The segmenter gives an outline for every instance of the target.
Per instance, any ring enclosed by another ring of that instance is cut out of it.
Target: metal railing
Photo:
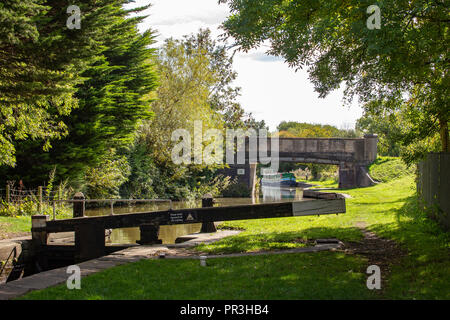
[[[4,270],[5,270],[8,263],[12,255],[14,254],[13,259],[12,257],[12,262],[11,262],[13,265],[13,260],[15,259],[17,254],[17,250],[16,247],[14,247],[8,256],[8,258],[7,258],[2,266],[1,270],[0,271],[0,276],[2,275]]]
[[[86,201],[87,202],[109,202],[110,204],[110,208],[111,210],[110,215],[114,215],[114,203],[117,202],[169,202],[170,208],[171,211],[173,208],[172,200],[168,199],[72,199],[70,200],[51,200],[48,202],[52,202],[53,212],[53,220],[56,220],[56,202],[68,202],[72,203],[77,202],[82,202],[83,204],[83,210],[85,206]]]

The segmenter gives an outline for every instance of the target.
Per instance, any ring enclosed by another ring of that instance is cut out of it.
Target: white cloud
[[[319,99],[312,84],[309,80],[307,72],[303,70],[296,72],[281,60],[268,61],[246,58],[244,53],[235,57],[234,65],[239,75],[236,84],[242,87],[243,94],[240,101],[247,111],[253,113],[258,120],[265,120],[271,130],[275,130],[277,125],[283,120],[336,125],[338,127],[349,126],[353,127],[356,121],[362,114],[361,108],[354,104],[349,107],[342,106],[343,89],[331,93],[326,99]]]
[[[251,59],[256,61],[265,62],[270,62],[283,61],[283,59],[282,58],[266,54],[267,53],[259,52],[252,52],[254,53],[242,54],[240,56],[241,58],[246,59]]]
[[[326,99],[319,99],[311,83],[305,70],[295,71],[287,66],[281,58],[266,55],[267,43],[260,48],[246,53],[238,52],[234,59],[234,67],[238,74],[238,78],[235,84],[242,87],[242,95],[240,101],[244,109],[248,112],[252,112],[258,120],[265,120],[271,130],[275,130],[277,125],[284,120],[329,124],[339,127],[353,127],[356,121],[362,115],[362,110],[355,102],[349,109],[342,106],[343,89],[332,93]],[[229,14],[227,5],[219,5],[216,0],[151,0],[152,6],[145,14],[150,15],[139,28],[143,30],[149,28],[156,29],[160,35],[156,39],[160,42],[170,37],[179,38],[187,34],[196,33],[199,28],[210,28],[214,38],[224,32],[218,28]],[[135,5],[139,6],[150,2],[143,0],[138,0]]]

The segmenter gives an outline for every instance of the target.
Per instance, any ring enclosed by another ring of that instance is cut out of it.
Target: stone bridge
[[[377,145],[378,139],[377,135],[365,135],[364,138],[279,138],[279,162],[311,163],[339,165],[339,188],[363,187],[372,185],[374,183],[368,173],[367,168],[377,157]],[[245,153],[245,164],[229,165],[231,168],[223,169],[223,173],[233,178],[238,177],[238,182],[246,184],[250,189],[254,190],[256,179],[256,163],[249,160],[251,154],[250,150],[256,154],[254,147],[246,138]],[[270,138],[263,145],[267,145],[267,152],[270,157],[271,153]],[[259,155],[257,161],[261,163]],[[261,142],[257,145],[261,146]]]

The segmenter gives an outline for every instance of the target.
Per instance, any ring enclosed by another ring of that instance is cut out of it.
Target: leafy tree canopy
[[[27,44],[20,57],[34,63],[36,49],[39,55],[37,61],[43,64],[42,78],[31,77],[34,68],[24,68],[23,73],[23,80],[17,66],[11,67],[12,72],[18,72],[17,86],[21,86],[19,80],[32,89],[45,88],[37,101],[36,92],[30,96],[30,100],[23,103],[23,113],[17,101],[33,93],[22,87],[17,89],[17,94],[12,98],[5,98],[12,102],[14,98],[17,103],[5,104],[1,104],[2,115],[7,115],[10,109],[11,116],[24,122],[12,122],[5,132],[16,132],[15,136],[9,135],[11,145],[16,151],[17,165],[13,168],[3,167],[1,172],[11,180],[23,179],[28,185],[38,185],[44,183],[49,171],[56,166],[56,177],[64,179],[68,178],[71,184],[80,187],[89,168],[98,168],[112,149],[130,146],[134,139],[134,133],[142,119],[148,119],[151,115],[150,103],[152,99],[147,95],[156,88],[157,78],[154,64],[153,33],[151,29],[141,34],[136,26],[144,17],[130,17],[129,13],[139,13],[149,6],[127,10],[123,7],[129,0],[78,2],[81,12],[81,29],[69,30],[66,26],[67,12],[67,2],[49,2],[47,11],[32,17],[37,35],[33,43]],[[65,99],[73,101],[73,108],[66,108],[64,113],[60,112],[57,105],[52,103],[56,96],[60,100],[51,86],[64,89]],[[58,132],[55,123],[60,125],[64,130],[64,137],[58,136],[60,140],[52,141],[52,149],[41,150],[44,139],[54,137]],[[51,76],[58,65],[61,69],[59,82],[54,83],[46,79],[47,73]],[[62,60],[59,65],[53,60],[52,56]],[[50,48],[49,39],[54,42]],[[64,68],[70,68],[64,74]],[[6,83],[0,79],[0,85]],[[46,116],[40,119],[40,113]],[[55,34],[51,33],[53,27]]]
[[[367,10],[374,1],[308,0],[273,0],[263,1],[241,0],[220,0],[219,2],[228,3],[232,14],[223,24],[227,36],[232,36],[236,41],[236,46],[245,51],[266,43],[270,44],[269,54],[283,57],[289,65],[295,68],[307,68],[312,82],[321,98],[344,83],[346,87],[346,100],[350,101],[356,95],[364,105],[379,108],[394,108],[400,103],[410,118],[410,127],[408,140],[411,144],[417,135],[417,141],[440,134],[442,150],[449,151],[449,137],[448,124],[450,111],[449,104],[449,27],[449,2],[442,0],[383,0],[376,3],[381,11],[381,28],[370,30],[366,24],[369,17]],[[366,104],[373,101],[380,101],[376,104]]]
[[[350,130],[339,129],[333,126],[329,125],[313,124],[307,123],[303,123],[292,121],[287,122],[283,121],[278,125],[277,129],[280,137],[298,137],[303,138],[326,137],[349,138],[354,138],[358,137],[358,133],[354,130],[350,129]]]
[[[83,13],[81,29],[70,29],[66,27],[68,3],[42,0],[5,0],[0,5],[0,150],[0,164],[14,166],[16,162],[14,141],[32,139],[42,139],[45,151],[50,148],[50,140],[67,135],[68,127],[55,115],[62,116],[67,115],[78,105],[74,95],[77,85],[83,82],[82,72],[98,58],[98,54],[103,50],[102,41],[109,25],[104,23],[110,19],[117,7],[108,0],[90,1],[85,0],[76,2]]]

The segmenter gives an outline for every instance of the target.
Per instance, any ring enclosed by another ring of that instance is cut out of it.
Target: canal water
[[[303,188],[290,188],[264,187],[262,190],[262,196],[258,198],[215,198],[215,206],[221,206],[219,207],[264,203],[280,202],[301,201],[303,198]],[[168,244],[175,243],[176,238],[189,234],[198,233],[201,228],[201,223],[191,224],[165,226],[160,226],[160,230],[159,237],[164,244]],[[138,212],[144,212],[166,210],[170,209],[170,202],[157,202],[153,203],[138,204],[130,206],[114,206],[114,214],[120,214]],[[140,233],[139,228],[123,228],[121,229],[113,229],[111,235],[106,239],[107,243],[114,243],[123,244],[136,243],[140,238]],[[201,200],[197,201],[172,201],[172,209],[196,208],[201,207]],[[89,216],[96,216],[109,215],[112,211],[108,206],[102,208],[86,209],[85,215]]]

